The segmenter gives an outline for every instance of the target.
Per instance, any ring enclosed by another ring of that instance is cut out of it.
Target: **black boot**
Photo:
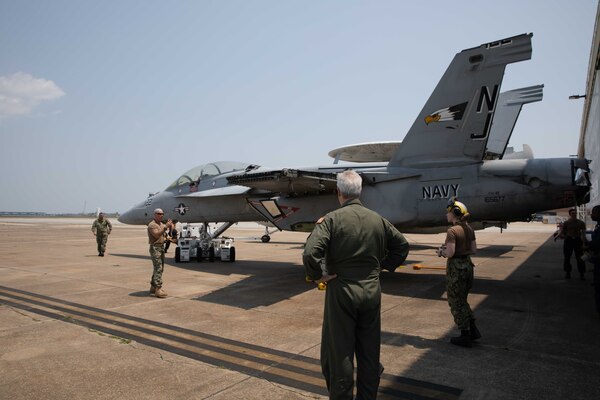
[[[472,341],[480,339],[482,337],[480,332],[476,326],[475,323],[475,319],[471,319],[470,322],[470,337]]]
[[[470,332],[467,328],[467,330],[461,330],[461,335],[457,337],[452,337],[451,339],[451,343],[460,346],[469,348],[472,347],[472,344]]]

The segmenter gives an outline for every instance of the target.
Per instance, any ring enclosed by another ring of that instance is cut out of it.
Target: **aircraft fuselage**
[[[378,212],[404,232],[419,232],[443,229],[447,224],[445,214],[446,202],[454,196],[467,205],[474,223],[495,223],[527,220],[535,212],[567,207],[584,201],[588,186],[578,186],[575,182],[575,169],[587,167],[587,162],[581,159],[559,158],[556,159],[495,160],[460,166],[412,169],[388,168],[384,165],[366,167],[360,164],[320,167],[316,171],[335,173],[350,167],[363,175],[363,188],[361,200],[365,206]],[[282,230],[310,231],[317,219],[338,207],[337,198],[331,190],[315,195],[287,196],[271,193],[248,192],[230,195],[185,197],[189,189],[187,185],[180,185],[151,196],[122,215],[120,221],[131,224],[146,224],[151,220],[154,208],[162,208],[166,218],[176,219],[183,223],[262,221],[269,221]],[[278,217],[270,218],[256,211],[250,203],[270,199],[284,212]],[[232,186],[221,180],[220,187]]]

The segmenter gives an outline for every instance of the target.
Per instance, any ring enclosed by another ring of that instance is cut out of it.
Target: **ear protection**
[[[452,212],[454,216],[461,218],[461,217],[465,217],[469,215],[467,208],[464,204],[458,201],[457,201],[455,197],[453,197],[448,201],[447,210],[448,212]]]

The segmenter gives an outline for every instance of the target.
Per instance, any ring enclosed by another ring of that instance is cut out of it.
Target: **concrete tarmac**
[[[174,263],[174,247],[168,252],[164,278],[168,299],[158,299],[148,294],[152,265],[149,257],[145,227],[123,225],[114,221],[105,257],[98,257],[89,219],[0,218],[0,373],[0,399],[326,399],[327,394],[319,363],[320,340],[324,293],[305,281],[301,255],[306,233],[275,232],[270,243],[259,242],[262,230],[251,223],[232,227],[227,234],[236,238],[236,262]],[[479,251],[475,258],[475,283],[469,299],[483,337],[471,350],[451,345],[448,338],[457,334],[446,300],[444,261],[433,254],[445,235],[407,235],[412,247],[406,263],[394,273],[382,272],[382,362],[385,366],[378,399],[600,399],[600,319],[594,308],[591,271],[583,282],[575,271],[571,280],[565,280],[562,268],[562,243],[552,241],[553,226],[536,223],[518,223],[501,233],[496,228],[477,232]]]

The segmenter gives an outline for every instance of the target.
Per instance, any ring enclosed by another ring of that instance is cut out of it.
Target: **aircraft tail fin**
[[[421,167],[466,164],[481,161],[484,156],[495,110],[506,65],[512,63],[530,59],[532,51],[531,42],[532,34],[524,34],[489,43],[459,52],[454,58],[398,149],[392,156],[389,166]]]

